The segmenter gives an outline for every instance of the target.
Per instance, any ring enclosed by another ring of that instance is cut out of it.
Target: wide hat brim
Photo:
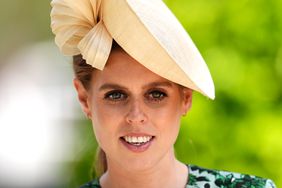
[[[102,11],[102,19],[108,31],[115,41],[131,56],[143,65],[153,72],[167,79],[179,84],[197,91],[214,100],[215,97],[214,84],[208,68],[200,53],[191,39],[180,23],[164,3],[160,0],[104,0],[101,5]]]
[[[169,80],[202,93],[212,99],[215,97],[214,90],[214,85],[208,68],[200,53],[191,39],[177,19],[161,0],[62,0],[52,0],[51,4],[52,8],[51,15],[51,27],[53,32],[56,36],[55,41],[62,52],[66,55],[76,55],[81,54],[87,63],[100,70],[103,70],[111,51],[113,39],[131,56],[143,65],[153,72]]]

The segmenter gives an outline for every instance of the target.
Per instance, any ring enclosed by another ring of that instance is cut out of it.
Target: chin
[[[129,171],[146,171],[153,168],[158,162],[158,160],[156,158],[155,160],[150,157],[147,158],[143,157],[140,156],[139,158],[138,156],[130,159],[127,159],[123,161],[125,163],[121,164],[121,165]]]

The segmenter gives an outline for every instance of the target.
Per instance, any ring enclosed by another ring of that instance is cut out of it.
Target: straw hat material
[[[207,66],[200,53],[191,39],[185,30],[173,14],[161,0],[53,0],[51,3],[52,8],[51,15],[51,27],[54,34],[56,43],[65,55],[76,55],[81,54],[87,63],[98,69],[103,70],[109,56],[113,39],[131,56],[143,65],[153,72],[169,80],[197,91],[214,100],[215,94],[213,81]]]

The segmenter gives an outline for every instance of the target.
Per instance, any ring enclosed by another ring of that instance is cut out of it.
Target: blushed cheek
[[[109,119],[113,117],[121,117],[121,116],[126,109],[128,109],[128,105],[127,104],[119,103],[115,104],[111,104],[106,102],[101,99],[96,101],[96,106],[99,107],[93,110],[96,111],[97,115],[100,115],[97,117],[107,118]]]
[[[94,122],[92,124],[96,140],[100,148],[101,148],[105,151],[109,150],[108,149],[113,143],[112,139],[114,139],[114,137],[111,129],[110,131],[109,128],[105,126],[103,125],[105,124],[98,124]]]
[[[154,115],[151,116],[151,120],[153,121],[155,126],[157,126],[158,130],[160,131],[161,137],[165,137],[169,143],[169,144],[173,144],[175,141],[179,132],[180,127],[180,123],[181,115],[179,107],[174,105],[170,105],[172,106],[167,106],[167,108],[163,108],[163,109],[157,112],[153,113]]]
[[[107,133],[108,132],[107,123],[108,125],[106,115],[101,112],[103,111],[97,109],[92,111],[92,125],[95,136],[97,141],[100,146],[102,146],[103,138],[103,134]]]
[[[166,106],[162,108],[157,109],[149,113],[153,115],[150,117],[154,118],[161,119],[167,122],[175,122],[179,120],[181,116],[181,110],[180,105],[176,105],[172,103],[172,104]]]
[[[112,140],[118,138],[119,129],[121,120],[122,122],[122,117],[121,112],[114,108],[112,108],[100,105],[101,106],[94,111],[93,112],[93,117],[92,121],[93,127],[97,141],[102,147],[108,145],[109,143],[107,142],[112,142]]]

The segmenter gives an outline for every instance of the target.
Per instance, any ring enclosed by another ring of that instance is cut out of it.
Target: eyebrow
[[[103,84],[99,89],[99,91],[111,89],[112,89],[126,90],[126,88],[118,84],[110,83],[105,83],[107,84]]]
[[[107,84],[103,84],[99,89],[99,91],[112,89],[123,90],[128,90],[127,88],[121,85],[114,83],[105,83]],[[167,81],[162,81],[160,82],[156,81],[158,82],[153,82],[143,86],[142,89],[146,88],[155,87],[171,87],[169,88],[173,87],[172,83],[171,83]]]
[[[167,81],[163,81],[159,82],[155,82],[149,83],[149,84],[142,87],[142,88],[153,87],[173,87],[172,83]]]

